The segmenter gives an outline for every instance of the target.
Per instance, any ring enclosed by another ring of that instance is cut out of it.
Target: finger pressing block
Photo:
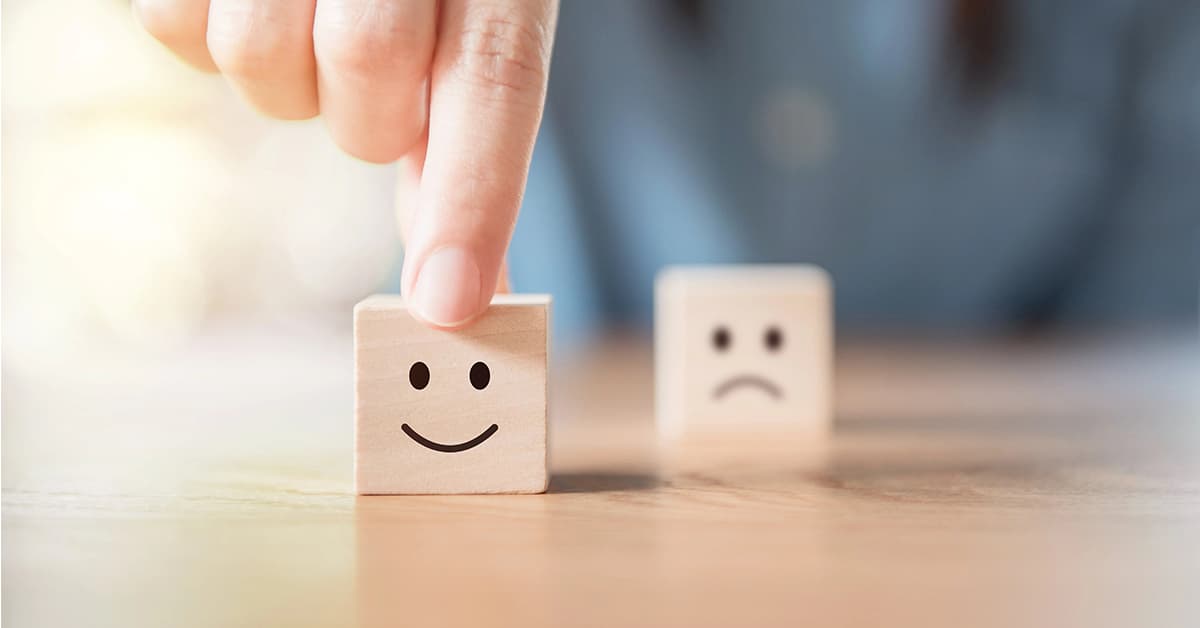
[[[830,427],[832,341],[831,282],[824,270],[808,265],[667,267],[657,278],[655,300],[655,349],[657,424],[666,443],[719,442],[728,446],[747,441],[761,441],[782,448],[794,448],[797,442],[823,450]],[[800,440],[779,438],[796,435]]]
[[[547,488],[547,368],[550,297],[545,295],[497,295],[483,315],[464,330],[435,330],[414,319],[399,296],[375,295],[357,304],[354,312],[355,412],[355,485],[358,494],[541,493]]]

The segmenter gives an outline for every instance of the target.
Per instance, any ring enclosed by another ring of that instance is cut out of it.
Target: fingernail
[[[436,325],[449,327],[456,326],[472,318],[479,308],[481,279],[479,268],[472,255],[465,250],[454,245],[437,250],[424,261],[416,280],[410,304],[421,318]]]

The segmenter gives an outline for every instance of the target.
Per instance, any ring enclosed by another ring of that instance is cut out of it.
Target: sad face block
[[[657,423],[661,435],[669,441],[707,441],[727,444],[755,440],[785,448],[795,448],[796,440],[782,437],[797,436],[804,443],[819,445],[826,440],[830,427],[832,339],[831,280],[821,268],[806,265],[673,267],[663,270],[657,278],[655,300],[655,348]]]
[[[400,296],[375,295],[357,304],[354,310],[355,409],[355,485],[358,494],[541,493],[547,488],[547,367],[550,297],[542,295],[497,295],[488,310],[466,329],[451,331],[435,330],[412,318]]]

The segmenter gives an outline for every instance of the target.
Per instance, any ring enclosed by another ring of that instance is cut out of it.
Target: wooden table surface
[[[1200,379],[1194,348],[1179,340],[1143,344],[1075,343],[975,346],[869,343],[839,347],[836,428],[830,461],[813,469],[786,455],[700,458],[684,470],[660,466],[651,424],[651,368],[648,342],[607,340],[554,365],[551,492],[536,496],[355,497],[351,491],[351,376],[349,336],[278,330],[219,332],[171,355],[36,360],[3,365],[3,623],[8,626],[652,625],[899,625],[1198,626],[1200,619]]]

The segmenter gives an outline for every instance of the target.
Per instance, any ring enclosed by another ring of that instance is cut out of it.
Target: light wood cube
[[[496,295],[487,311],[466,329],[451,331],[433,329],[412,318],[400,296],[374,295],[357,304],[354,312],[355,410],[355,483],[358,494],[541,493],[547,488],[547,373],[550,297],[543,295]]]
[[[655,347],[657,426],[666,442],[718,442],[734,448],[740,440],[792,449],[798,441],[822,450],[831,426],[832,315],[831,282],[825,270],[809,265],[731,266],[669,267],[657,276],[655,296]]]

